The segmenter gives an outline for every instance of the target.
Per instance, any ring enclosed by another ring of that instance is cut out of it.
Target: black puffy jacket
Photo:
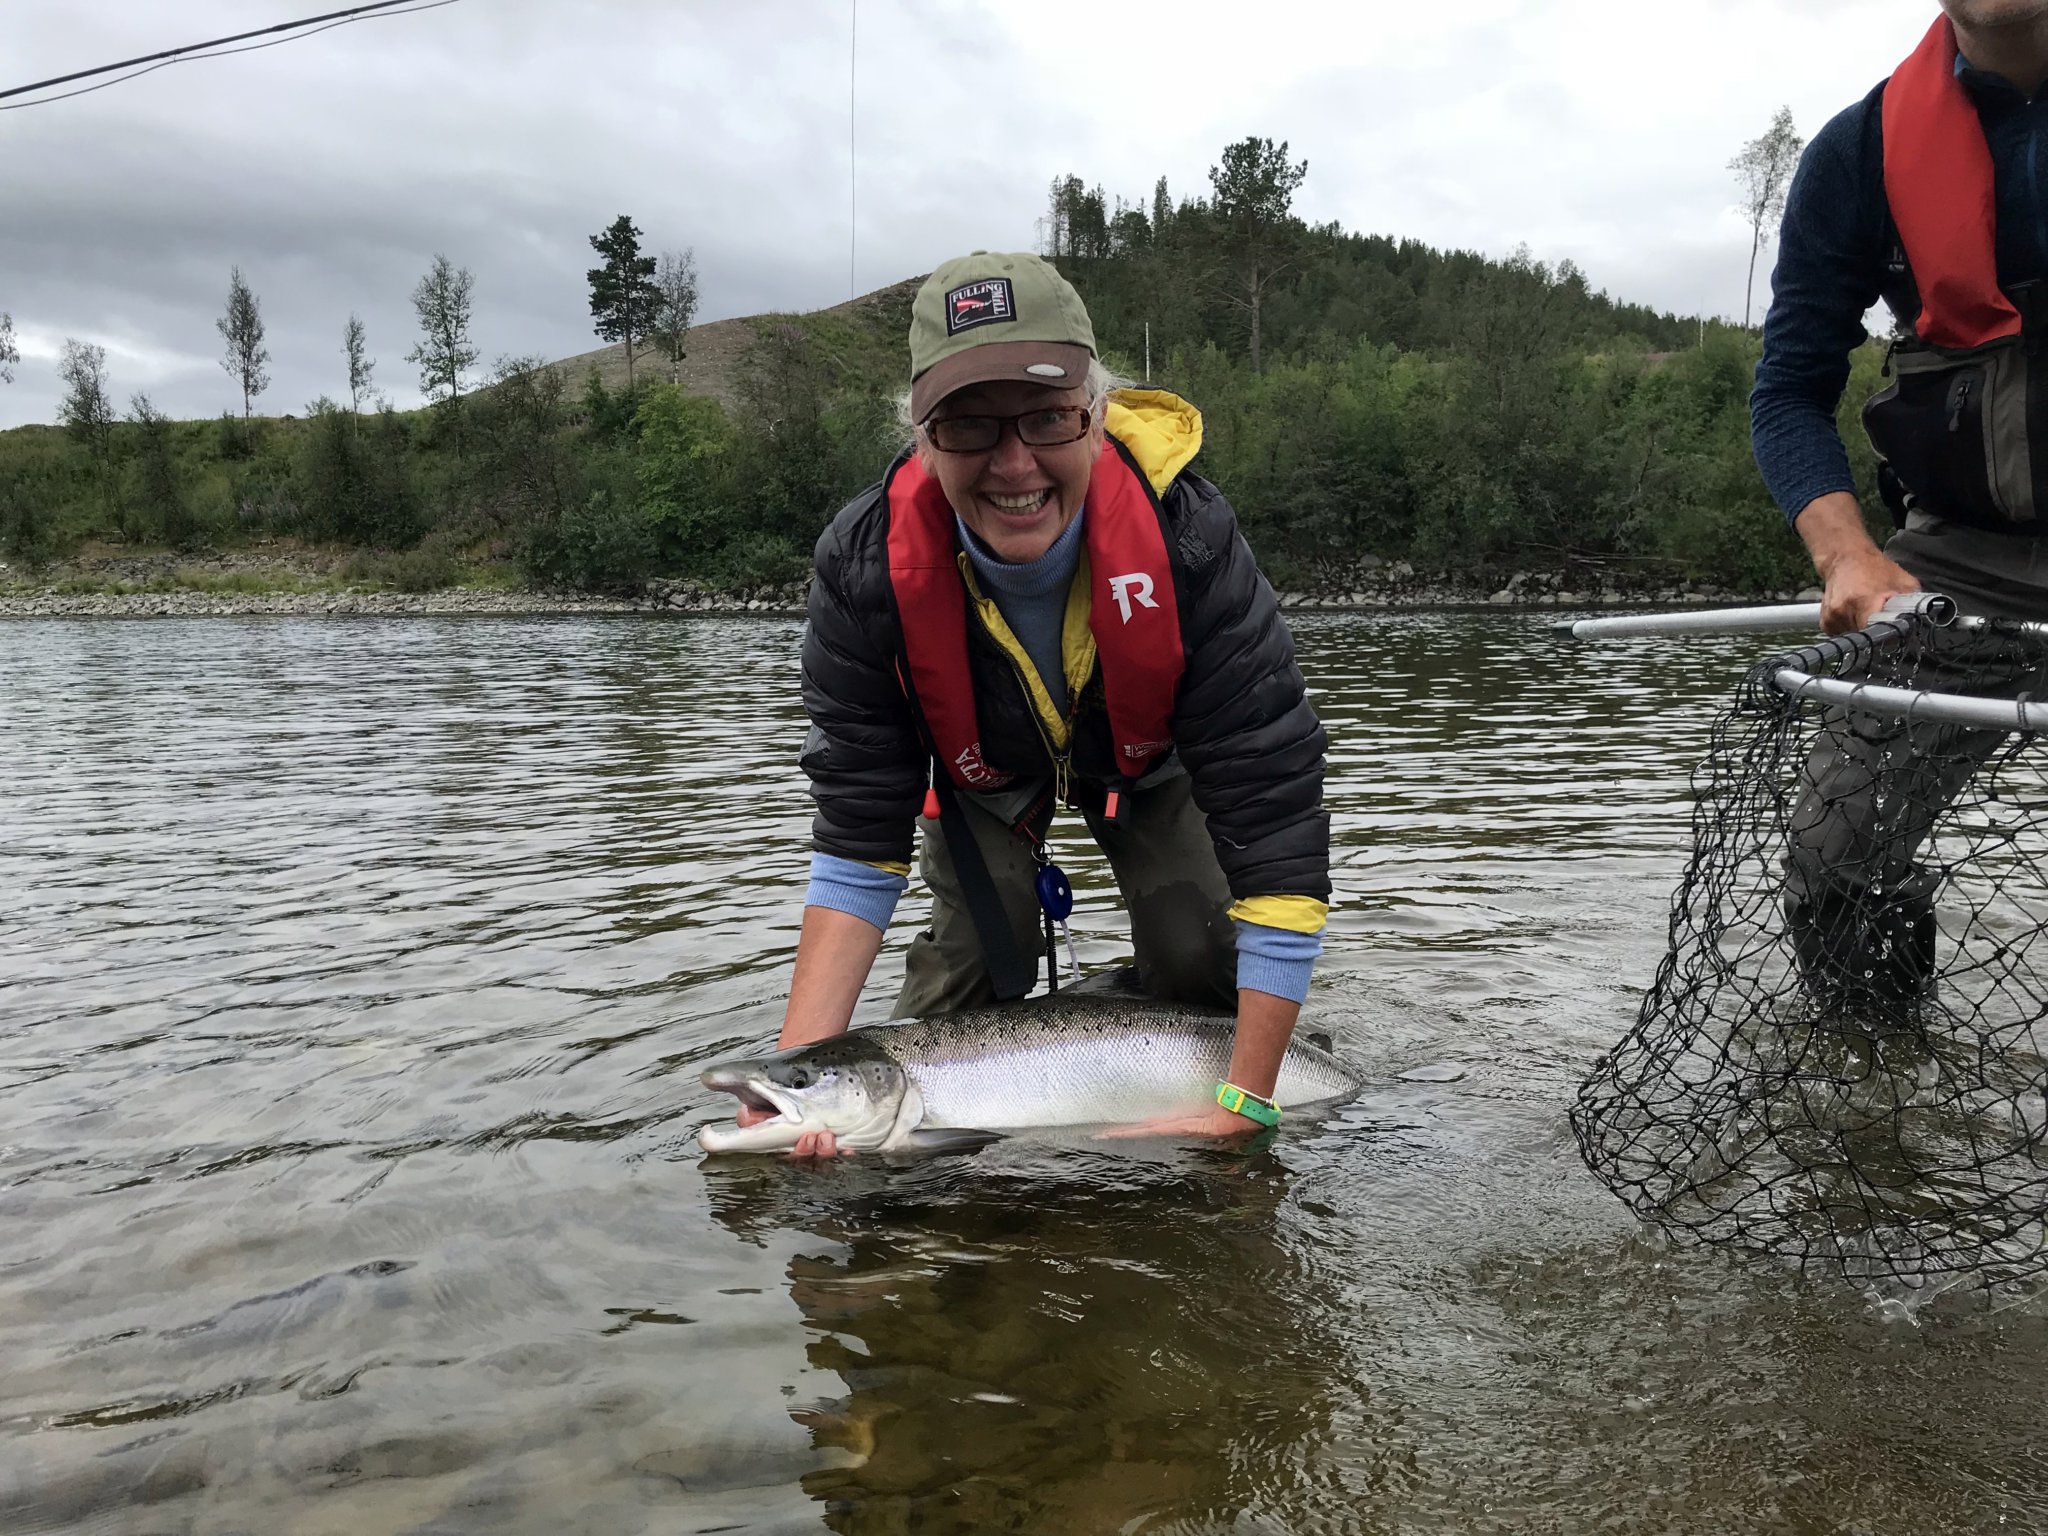
[[[1274,894],[1329,900],[1328,817],[1321,801],[1326,735],[1306,699],[1289,629],[1222,493],[1201,477],[1182,468],[1161,493],[1186,660],[1172,719],[1172,737],[1235,899]],[[887,563],[888,510],[880,482],[843,508],[818,541],[802,658],[802,689],[812,727],[801,758],[816,802],[814,846],[823,853],[865,862],[908,862],[932,764],[896,670],[903,651]],[[1049,778],[1054,768],[1031,706],[1009,660],[969,605],[966,635],[984,758],[991,767],[1027,778]],[[1070,760],[1073,779],[1096,801],[1117,773],[1098,668],[1078,701]],[[1125,437],[1115,403],[1108,424],[1142,467],[1157,474],[1158,446],[1137,429]],[[1139,404],[1170,400],[1200,432],[1193,410],[1170,396],[1148,393],[1122,396]]]

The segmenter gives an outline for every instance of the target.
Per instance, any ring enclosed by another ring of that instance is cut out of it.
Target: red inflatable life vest
[[[1090,616],[1119,771],[1133,779],[1172,747],[1170,724],[1184,661],[1175,587],[1162,514],[1146,480],[1121,445],[1109,437],[1091,475],[1083,529],[1092,588]],[[957,786],[967,789],[996,789],[1015,776],[985,761],[967,653],[967,592],[959,567],[955,515],[938,482],[926,473],[913,454],[898,462],[886,486],[889,573],[903,636],[903,681],[922,712],[936,754]]]
[[[1976,109],[1955,72],[1958,50],[1950,20],[1939,15],[1917,48],[1889,78],[1881,102],[1884,187],[1892,218],[1919,290],[1921,307],[1914,326],[1921,340],[1937,348],[1963,350],[2021,332],[2020,314],[1997,284],[1994,174],[1991,156]]]

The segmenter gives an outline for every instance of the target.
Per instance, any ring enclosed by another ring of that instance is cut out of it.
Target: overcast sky
[[[1177,197],[1201,192],[1221,146],[1251,133],[1285,139],[1310,168],[1296,207],[1308,219],[1503,255],[1525,241],[1546,262],[1569,257],[1609,294],[1664,309],[1741,316],[1748,240],[1725,164],[1785,104],[1807,137],[1905,56],[1936,12],[1934,0],[1444,0],[1440,3],[1179,0],[1175,6],[868,0],[846,0],[458,0],[434,10],[347,25],[263,51],[175,65],[107,90],[0,115],[0,309],[13,313],[24,360],[0,394],[0,427],[55,419],[59,345],[68,335],[105,345],[117,400],[142,390],[176,416],[240,409],[214,324],[238,264],[264,307],[274,380],[258,407],[279,414],[345,388],[340,336],[351,311],[365,319],[379,387],[401,406],[419,401],[410,292],[438,251],[475,272],[475,337],[485,357],[589,351],[587,237],[623,211],[636,218],[648,248],[695,247],[704,319],[828,305],[974,248],[1031,248],[1051,177],[1070,171],[1136,201],[1164,174]],[[6,0],[0,88],[342,7],[332,0]]]

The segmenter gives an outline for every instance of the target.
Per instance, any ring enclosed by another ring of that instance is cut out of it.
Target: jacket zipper
[[[1968,375],[1963,375],[1958,379],[1954,394],[1951,413],[1947,428],[1948,432],[1953,434],[1959,431],[1962,415],[1969,399],[1971,388],[1971,381]]]

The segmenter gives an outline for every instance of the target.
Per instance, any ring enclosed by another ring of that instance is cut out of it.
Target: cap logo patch
[[[1009,278],[996,277],[967,284],[949,291],[945,296],[946,330],[949,337],[984,324],[1013,322],[1017,319],[1011,282]]]

